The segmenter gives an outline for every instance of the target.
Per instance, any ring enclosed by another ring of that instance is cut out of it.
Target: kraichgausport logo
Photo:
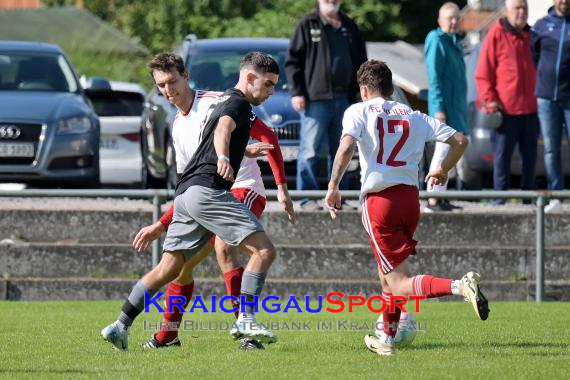
[[[220,298],[214,295],[206,299],[199,295],[195,296],[193,302],[185,308],[186,300],[185,296],[169,295],[167,301],[168,311],[159,303],[159,299],[164,296],[165,292],[159,292],[151,297],[149,293],[145,293],[144,308],[144,313],[149,313],[153,307],[160,313],[172,313],[176,307],[180,313],[193,313],[199,310],[204,313],[215,313],[219,312],[230,313],[238,311],[235,306],[227,307],[229,301],[240,302],[240,312],[245,312],[245,306],[253,306],[255,313],[259,312],[260,308],[267,313],[287,313],[291,312],[304,313],[318,313],[324,311],[331,313],[342,313],[348,306],[348,312],[353,313],[355,307],[365,307],[373,313],[383,313],[387,308],[389,312],[394,312],[396,307],[400,308],[404,313],[408,312],[406,305],[413,307],[415,313],[420,313],[420,300],[426,300],[426,295],[412,295],[407,298],[403,296],[389,296],[389,303],[380,294],[368,298],[358,295],[348,295],[345,301],[345,294],[340,292],[330,292],[326,296],[318,295],[313,297],[306,295],[299,300],[295,294],[283,299],[273,294],[262,298],[255,296],[254,301],[248,302],[243,296],[239,298],[227,295]],[[316,307],[311,307],[311,303],[317,303]],[[380,304],[372,304],[377,300]]]

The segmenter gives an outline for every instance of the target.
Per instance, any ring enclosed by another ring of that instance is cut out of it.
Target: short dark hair
[[[250,52],[245,55],[242,59],[240,63],[240,69],[246,68],[250,68],[259,73],[264,74],[269,73],[279,75],[279,67],[277,63],[270,55],[260,52]]]
[[[154,80],[153,73],[155,70],[167,72],[172,69],[176,69],[182,76],[186,71],[183,60],[180,56],[172,53],[159,53],[149,62],[148,67],[150,75]]]
[[[361,65],[357,72],[357,81],[360,86],[367,85],[371,91],[379,92],[382,97],[389,97],[394,93],[394,88],[392,80],[392,73],[391,71],[385,62],[376,60],[369,60]]]

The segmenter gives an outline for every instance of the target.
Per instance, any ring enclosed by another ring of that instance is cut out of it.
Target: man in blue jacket
[[[561,148],[561,141],[565,123],[568,136],[570,136],[570,0],[554,0],[554,6],[549,9],[547,16],[537,21],[531,31],[533,56],[537,69],[536,94],[538,98],[538,113],[544,144],[544,158],[547,175],[548,190],[564,190],[564,177],[562,169]],[[545,209],[545,212],[551,212],[559,209],[561,205],[559,200],[553,198]]]
[[[432,31],[427,35],[424,48],[425,62],[428,73],[429,88],[428,97],[428,109],[429,115],[450,126],[459,132],[467,135],[469,131],[467,120],[467,84],[462,42],[458,34],[460,14],[458,6],[452,2],[446,2],[440,7],[438,20],[439,28]],[[447,154],[450,145],[436,142],[430,170],[437,168]],[[429,199],[425,212],[442,211],[450,211],[456,207],[445,201],[438,202],[434,199]],[[428,191],[442,191],[447,188],[447,184],[441,185],[433,185],[428,183]]]

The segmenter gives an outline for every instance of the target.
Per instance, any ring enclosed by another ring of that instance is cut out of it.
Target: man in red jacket
[[[537,102],[534,94],[536,78],[536,70],[532,60],[530,45],[530,28],[527,23],[528,7],[526,0],[506,0],[506,17],[500,19],[490,30],[483,43],[475,76],[480,102],[486,112],[502,111],[503,115],[503,124],[492,133],[492,140],[494,156],[494,170],[493,177],[495,190],[508,190],[510,186],[510,170],[512,155],[518,142],[522,165],[521,188],[525,190],[535,189],[535,173],[538,131]],[[505,199],[496,201],[503,204]]]

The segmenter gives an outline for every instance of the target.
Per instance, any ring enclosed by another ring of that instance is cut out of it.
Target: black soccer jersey
[[[192,185],[199,185],[219,190],[229,190],[233,183],[225,180],[217,173],[217,163],[218,159],[214,145],[214,133],[220,118],[224,116],[230,116],[237,126],[231,134],[229,152],[230,164],[234,171],[234,176],[237,175],[250,135],[250,129],[256,117],[252,110],[251,105],[240,90],[231,87],[222,96],[208,119],[202,132],[201,140],[195,153],[180,177],[176,188],[175,197],[181,194]]]

